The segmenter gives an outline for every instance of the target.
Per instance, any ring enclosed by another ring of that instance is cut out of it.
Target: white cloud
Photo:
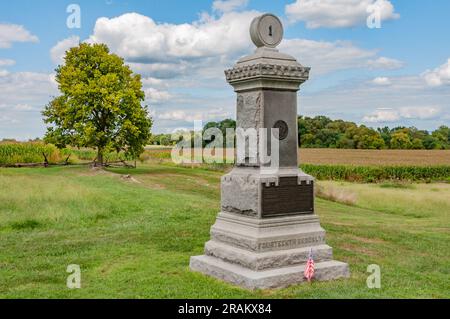
[[[379,57],[379,58],[371,60],[369,60],[367,64],[369,68],[376,69],[398,69],[403,67],[404,63],[401,61],[394,59],[383,57]]]
[[[236,10],[242,8],[246,7],[248,3],[248,0],[216,0],[213,2],[213,6],[212,6],[214,11],[224,12],[228,12]]]
[[[0,114],[0,123],[4,124],[2,125],[15,124],[20,122],[16,119],[6,115],[2,114]]]
[[[389,78],[385,77],[378,77],[374,79],[373,78],[372,83],[373,83],[377,85],[390,85],[392,83]]]
[[[162,80],[157,78],[151,77],[146,77],[141,79],[143,86],[161,86],[165,85],[165,82]]]
[[[308,40],[304,39],[289,39],[283,41],[280,46],[280,50],[290,54],[299,59],[299,62],[306,66],[312,67],[312,75],[324,74],[339,70],[361,68],[392,69],[394,65],[398,66],[402,64],[400,61],[383,57],[377,57],[377,51],[373,50],[366,50],[358,47],[347,41],[338,41],[332,42]],[[374,61],[378,61],[376,64]]]
[[[0,101],[5,104],[30,104],[34,104],[40,100],[42,101],[42,97],[49,97],[53,94],[57,93],[57,87],[52,79],[53,75],[52,74],[28,72],[17,72],[15,73],[11,73],[4,77],[0,78]]]
[[[191,23],[177,24],[157,23],[149,17],[135,13],[128,13],[115,18],[99,18],[96,22],[93,33],[88,41],[106,43],[112,50],[130,62],[141,63],[171,63],[183,60],[193,60],[232,54],[238,55],[250,49],[250,38],[247,31],[252,20],[258,13],[254,11],[239,12],[228,12],[217,18],[207,15],[203,15],[202,19]]]
[[[429,86],[440,86],[446,84],[450,84],[450,57],[447,61],[447,62],[433,70],[432,71],[428,70],[422,74],[422,75],[426,82]]]
[[[291,22],[302,21],[306,22],[307,28],[317,28],[322,27],[333,28],[350,27],[360,25],[365,25],[368,15],[367,9],[371,6],[375,6],[380,13],[381,20],[389,20],[399,18],[399,14],[395,13],[394,7],[390,1],[386,0],[295,0],[297,1],[286,6],[285,11],[288,18]]]
[[[39,40],[37,36],[33,35],[21,25],[9,24],[4,24],[0,23],[0,48],[10,48],[14,42],[38,42]]]
[[[65,54],[70,48],[78,46],[80,42],[80,38],[77,36],[72,36],[70,37],[65,39],[58,42],[55,46],[51,48],[50,53],[51,58],[54,64],[63,64],[64,62],[64,58]]]
[[[13,110],[20,111],[29,111],[34,109],[33,107],[27,104],[18,104],[13,107]]]
[[[379,108],[374,112],[370,114],[363,117],[363,122],[372,123],[377,123],[396,122],[402,119],[411,119],[426,120],[435,118],[441,113],[441,109],[437,107],[429,106],[419,107],[400,107],[399,109],[385,108]]]
[[[135,13],[129,13],[113,18],[98,18],[94,30],[88,41],[106,43],[112,51],[123,57],[135,72],[139,73],[146,77],[169,80],[176,79],[176,84],[186,86],[201,85],[210,87],[214,83],[223,85],[223,70],[232,66],[240,56],[251,53],[253,48],[248,31],[250,22],[259,13],[255,11],[226,12],[217,17],[204,13],[199,20],[191,23],[177,24],[157,23],[151,18]],[[298,39],[291,39],[282,41],[280,49],[297,57],[302,64],[313,67],[312,75],[323,74],[339,70],[359,68],[384,68],[391,69],[395,61],[400,65],[399,61],[378,56],[377,50],[366,50],[344,41],[329,42]],[[226,2],[228,6],[232,2]]]
[[[15,64],[15,61],[11,59],[0,59],[0,67],[3,66],[11,66]]]
[[[135,63],[127,61],[132,70],[143,75],[147,75],[151,78],[166,79],[173,78],[185,74],[190,67],[190,65],[188,62],[179,60],[181,61],[176,62],[166,63]]]
[[[417,119],[424,120],[431,119],[435,118],[440,115],[442,110],[438,107],[432,106],[425,106],[423,107],[401,107],[399,110],[400,116],[407,119]]]
[[[11,66],[15,64],[15,61],[11,59],[0,59],[0,67],[4,67]],[[10,72],[6,70],[0,69],[0,77],[5,77],[10,74]]]
[[[7,111],[12,111],[10,110],[17,111],[29,111],[34,109],[34,108],[27,104],[20,104],[14,105],[0,104],[0,110]]]
[[[365,116],[363,119],[364,122],[373,123],[393,122],[397,121],[401,118],[400,117],[397,111],[392,109],[386,108],[381,108],[370,114]]]
[[[201,120],[202,118],[202,114],[198,113],[193,114],[190,112],[192,114],[187,114],[189,113],[185,111],[179,110],[174,110],[172,111],[164,112],[157,115],[158,118],[163,120],[182,121],[188,121]]]
[[[58,95],[57,86],[54,81],[54,74],[27,72],[14,72],[0,78],[0,94],[2,125],[0,125],[0,138],[10,138],[26,139],[42,136],[44,132],[44,127],[40,112],[53,96]]]
[[[169,92],[165,91],[158,90],[154,88],[150,87],[145,89],[144,90],[146,97],[146,99],[152,102],[157,103],[164,101],[166,101],[172,98],[172,96]]]
[[[0,77],[0,100],[4,107],[2,108],[11,111],[21,111],[28,110],[31,108],[39,110],[43,109],[44,105],[48,103],[52,96],[57,94],[57,87],[52,79],[53,75],[44,73],[22,72],[15,73],[11,73],[3,77]]]
[[[229,116],[229,113],[220,108],[216,109],[210,110],[209,111],[197,110],[191,110],[187,111],[183,110],[175,110],[159,113],[156,117],[161,120],[178,121],[187,122],[191,122],[199,120],[205,121],[216,120],[220,119],[220,120],[224,119]]]

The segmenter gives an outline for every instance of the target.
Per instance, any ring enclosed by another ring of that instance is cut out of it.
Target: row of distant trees
[[[343,120],[333,120],[325,116],[308,117],[298,116],[298,123],[299,146],[306,148],[334,148],[357,149],[450,149],[450,128],[446,126],[442,126],[431,132],[424,130],[420,130],[414,127],[397,127],[393,128],[385,127],[376,129]],[[205,125],[204,130],[208,128],[215,127],[221,130],[224,137],[228,128],[236,128],[236,122],[230,118],[219,122],[210,122]],[[156,145],[162,145],[167,146],[175,144],[171,139],[171,134],[159,134],[153,135],[150,139],[150,143]]]
[[[333,120],[325,116],[317,116],[312,118],[308,117],[298,117],[300,146],[307,148],[336,148],[359,149],[450,149],[450,128],[446,126],[442,126],[431,132],[424,130],[420,130],[414,127],[403,127],[401,126],[392,128],[386,127],[374,129],[369,127],[342,120]]]

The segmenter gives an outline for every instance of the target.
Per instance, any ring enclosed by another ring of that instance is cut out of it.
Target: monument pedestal
[[[249,289],[278,288],[304,281],[304,269],[311,250],[315,264],[314,280],[327,280],[350,276],[348,264],[333,260],[332,248],[325,244],[325,234],[314,211],[314,178],[298,169],[297,91],[300,85],[308,79],[310,69],[299,64],[296,59],[275,49],[282,39],[283,30],[280,20],[273,15],[267,14],[253,20],[251,28],[251,38],[258,47],[254,54],[240,59],[233,69],[225,71],[227,80],[234,88],[237,95],[237,129],[256,132],[254,141],[262,143],[247,149],[257,150],[255,155],[247,151],[246,139],[237,139],[238,157],[236,167],[221,179],[221,212],[211,230],[211,240],[205,244],[205,255],[191,257],[190,265],[191,269]],[[270,155],[279,154],[276,165],[261,160],[261,154],[269,154],[264,151],[270,149]],[[264,130],[277,139],[278,149],[265,137]]]
[[[325,243],[325,231],[321,228],[318,217],[314,214],[291,216],[276,217],[265,219],[258,219],[225,212],[221,212],[211,230],[211,240],[205,244],[205,255],[191,257],[190,265],[191,269],[205,274],[248,289],[280,288],[304,281],[304,269],[311,248],[314,256],[315,266],[314,280],[327,280],[350,276],[348,264],[332,260],[332,248]]]

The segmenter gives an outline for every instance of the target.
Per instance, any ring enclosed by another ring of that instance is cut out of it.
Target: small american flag
[[[312,249],[311,247],[309,254],[308,260],[305,267],[304,273],[304,277],[310,282],[311,280],[314,276],[314,267],[315,267],[312,253]]]

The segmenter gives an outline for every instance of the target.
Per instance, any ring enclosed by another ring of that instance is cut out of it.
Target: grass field
[[[148,164],[135,169],[113,169],[106,171],[91,170],[84,167],[65,167],[18,169],[0,169],[0,298],[107,298],[217,298],[221,297],[236,298],[362,298],[396,298],[405,297],[450,298],[450,184],[355,184],[335,182],[320,182],[324,189],[337,188],[356,198],[352,206],[317,198],[316,209],[327,232],[327,242],[334,248],[335,258],[349,263],[352,274],[350,279],[299,285],[285,289],[250,292],[189,271],[189,256],[202,254],[204,244],[209,238],[209,231],[219,209],[219,180],[223,173],[199,168],[194,169],[156,164]],[[80,264],[82,272],[82,288],[75,290],[66,289],[66,267],[70,264]],[[368,289],[366,285],[366,269],[369,264],[379,264],[382,272],[382,289]]]

